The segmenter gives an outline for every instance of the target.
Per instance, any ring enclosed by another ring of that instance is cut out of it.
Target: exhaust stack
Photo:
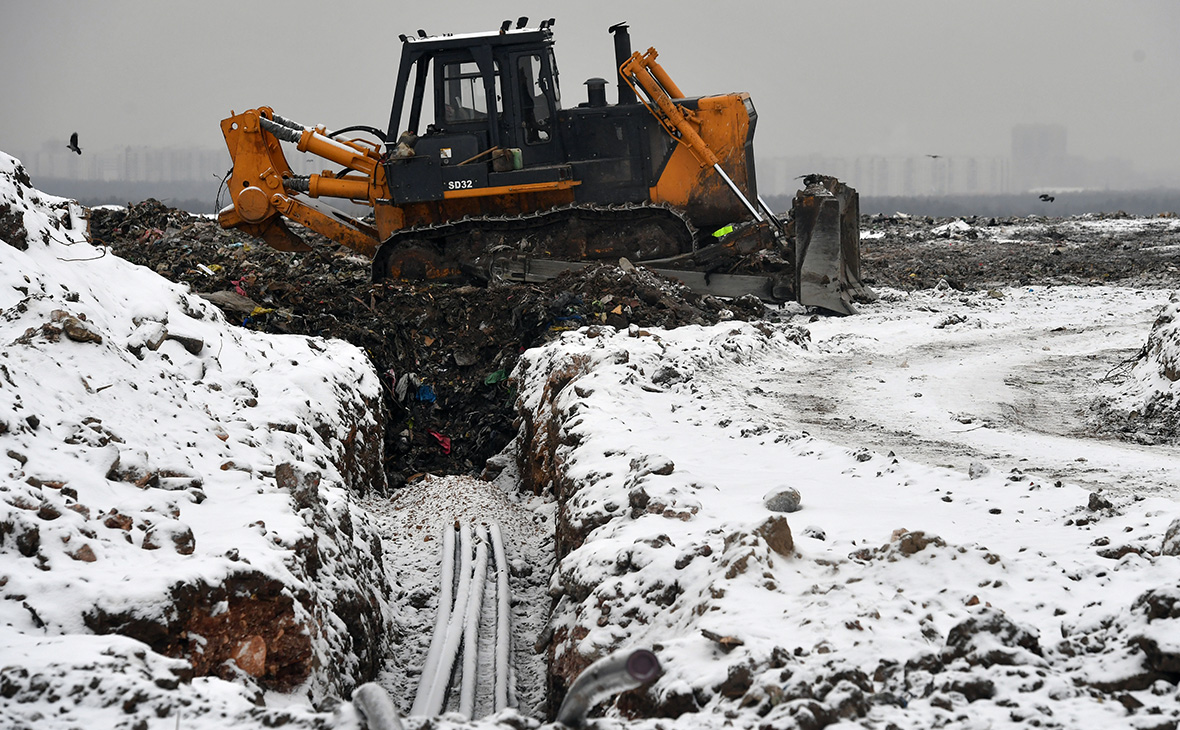
[[[609,31],[614,37],[616,76],[616,82],[618,86],[618,104],[632,104],[637,103],[637,98],[633,89],[623,78],[620,71],[621,67],[632,55],[631,43],[627,24],[623,22],[610,27]]]

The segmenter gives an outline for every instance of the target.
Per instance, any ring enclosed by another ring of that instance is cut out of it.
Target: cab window
[[[473,62],[449,63],[444,66],[443,83],[443,111],[441,115],[445,122],[450,123],[488,120],[487,98],[484,80],[479,71],[477,64]],[[495,113],[500,114],[500,97],[498,69],[494,76],[496,85],[494,98],[497,106]]]

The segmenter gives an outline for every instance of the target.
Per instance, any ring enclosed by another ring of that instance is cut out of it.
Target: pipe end
[[[641,683],[647,683],[659,677],[663,673],[655,653],[645,649],[636,649],[628,658],[626,666],[628,672],[632,678]]]

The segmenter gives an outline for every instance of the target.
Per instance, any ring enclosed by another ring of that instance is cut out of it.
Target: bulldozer
[[[598,262],[642,266],[701,292],[724,297],[755,296],[769,302],[794,301],[834,313],[852,314],[854,298],[871,297],[860,276],[858,197],[854,189],[827,175],[807,175],[788,215],[777,217],[758,193],[752,142],[758,114],[747,92],[693,97],[684,94],[657,60],[656,49],[633,53],[627,23],[612,25],[618,100],[608,103],[605,78],[587,80],[585,102],[562,106],[552,18],[532,27],[522,18],[485,33],[399,36],[403,46],[387,128],[361,125],[334,130],[303,126],[263,106],[224,118],[220,125],[233,162],[227,184],[231,203],[217,213],[221,227],[241,230],[282,251],[310,251],[310,245],[287,224],[288,219],[371,258],[374,285],[402,280],[442,282],[540,281]],[[282,142],[342,168],[308,175],[294,174],[284,155]],[[362,205],[363,216],[350,215],[326,203],[329,198]]]

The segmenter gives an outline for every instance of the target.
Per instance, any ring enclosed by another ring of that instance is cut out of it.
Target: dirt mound
[[[366,350],[384,381],[387,414],[386,466],[393,486],[418,473],[479,474],[487,458],[499,452],[515,432],[512,420],[513,389],[508,379],[520,352],[576,327],[595,322],[616,326],[671,327],[778,316],[753,298],[725,302],[697,294],[641,269],[625,272],[614,266],[592,267],[543,284],[502,284],[489,287],[392,285],[373,291],[368,260],[310,231],[299,231],[316,249],[307,253],[279,253],[257,240],[150,199],[124,209],[95,209],[90,218],[94,241],[110,245],[115,253],[203,294],[244,327],[270,332],[342,338]],[[930,288],[942,280],[963,291],[1034,284],[1115,284],[1158,287],[1176,286],[1175,244],[1180,244],[1180,226],[1172,219],[1135,218],[1117,213],[1073,218],[920,218],[905,216],[867,216],[862,219],[862,270],[869,285],[907,290]]]
[[[376,291],[370,285],[369,260],[305,230],[299,232],[316,246],[311,253],[281,253],[237,232],[222,230],[213,219],[191,216],[151,199],[124,209],[96,209],[91,212],[90,230],[93,241],[110,245],[114,253],[192,288],[223,309],[229,319],[254,330],[341,338],[366,350],[384,383],[387,416],[386,467],[393,487],[417,473],[479,474],[487,458],[499,452],[513,436],[513,387],[508,378],[521,352],[573,328],[596,322],[614,326],[672,327],[766,317],[767,309],[754,297],[725,302],[699,294],[641,269],[625,271],[613,266],[591,267],[542,284],[498,284],[491,287],[389,284]]]
[[[955,289],[973,290],[1037,284],[1118,284],[1130,286],[1174,287],[1177,279],[1174,246],[1180,242],[1180,226],[1171,218],[1134,218],[1122,212],[1069,218],[919,218],[907,216],[867,216],[862,219],[862,269],[868,284],[908,290],[931,288],[944,278]]]

